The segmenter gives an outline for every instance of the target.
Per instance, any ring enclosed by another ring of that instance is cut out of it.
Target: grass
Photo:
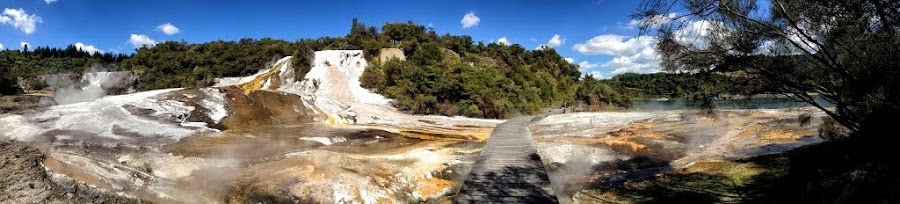
[[[13,95],[9,96],[0,96],[0,113],[7,112],[13,112],[25,110],[34,108],[39,107],[42,96],[22,95]]]
[[[671,174],[663,175],[640,181],[627,183],[623,188],[615,189],[605,189],[615,196],[609,196],[614,200],[607,199],[605,200],[626,203],[726,203],[741,202],[757,196],[758,186],[768,180],[777,179],[785,174],[786,169],[780,168],[770,168],[753,163],[745,162],[717,161],[697,163],[681,171]],[[773,162],[784,163],[783,159],[777,159]],[[587,192],[585,196],[591,196],[591,192]],[[592,194],[604,192],[601,190]]]
[[[867,157],[842,142],[829,142],[800,148],[780,154],[763,156],[737,161],[717,161],[696,163],[676,172],[626,183],[623,187],[609,187],[582,191],[575,195],[575,199],[583,202],[608,203],[889,203],[896,202],[900,188],[900,176],[897,176],[894,158],[888,156],[877,158]]]

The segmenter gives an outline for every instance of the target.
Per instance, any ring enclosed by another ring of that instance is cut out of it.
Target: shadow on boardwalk
[[[476,173],[471,174],[468,180],[472,181],[465,184],[458,195],[455,201],[457,203],[489,203],[493,202],[502,203],[557,203],[556,197],[552,194],[552,190],[548,189],[550,185],[546,172],[543,168],[539,155],[535,153],[529,155],[530,165],[507,166],[496,170]]]

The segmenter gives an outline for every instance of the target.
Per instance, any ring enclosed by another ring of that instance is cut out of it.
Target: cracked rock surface
[[[43,154],[38,150],[20,143],[0,140],[0,203],[142,203],[138,200],[105,192],[72,180],[60,177],[56,177],[46,171],[42,164],[45,158]]]

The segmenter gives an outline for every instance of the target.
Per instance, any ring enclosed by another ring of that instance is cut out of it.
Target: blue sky
[[[472,0],[454,1],[279,1],[185,1],[166,0],[156,1],[84,0],[0,0],[0,43],[6,49],[21,49],[21,42],[27,42],[31,47],[38,46],[64,47],[78,42],[81,48],[116,53],[132,53],[138,45],[166,41],[184,41],[198,43],[216,40],[235,40],[245,37],[258,38],[267,37],[290,40],[328,36],[341,36],[348,33],[351,21],[355,17],[366,24],[379,26],[387,22],[405,22],[410,20],[423,25],[431,25],[438,32],[472,36],[476,41],[495,42],[504,37],[507,41],[532,49],[549,42],[556,35],[560,36],[549,44],[565,57],[582,66],[584,73],[591,73],[606,77],[625,72],[637,72],[646,73],[658,70],[658,59],[652,48],[653,37],[638,37],[633,21],[628,17],[636,8],[639,1],[624,0],[538,1],[476,1]],[[469,18],[469,27],[464,26],[462,20],[469,13],[478,18]],[[164,24],[171,24],[174,28],[162,29]]]

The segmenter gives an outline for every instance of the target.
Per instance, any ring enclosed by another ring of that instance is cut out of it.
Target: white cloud
[[[634,19],[630,20],[627,26],[628,29],[633,29],[637,28],[642,24],[644,24],[646,19],[642,19],[636,20],[637,19]]]
[[[685,19],[678,19],[678,14],[674,13],[670,13],[666,15],[657,15],[647,18],[635,20],[631,20],[628,24],[627,29],[633,29],[642,26],[647,26],[651,28],[656,28],[662,25],[677,23],[675,24],[681,24],[673,34],[673,39],[680,44],[695,49],[702,50],[708,48],[711,38],[716,37],[720,37],[728,33],[713,31],[721,22],[716,21],[700,20],[692,21]]]
[[[30,44],[28,42],[22,41],[20,43],[20,47],[23,48],[27,47],[26,46],[30,47]]]
[[[164,23],[166,24],[159,25],[156,30],[161,32],[167,35],[172,35],[177,34],[181,32],[179,28],[170,23]]]
[[[788,28],[785,38],[780,38],[765,40],[757,48],[756,53],[773,56],[776,55],[795,55],[804,54],[805,52],[816,53],[819,51],[818,46],[812,41],[802,36],[801,31],[793,28]],[[804,24],[799,24],[800,29],[815,40],[819,39],[818,35],[807,30]]]
[[[496,41],[500,44],[503,45],[509,45],[511,44],[505,36],[500,38]]]
[[[595,37],[584,43],[574,45],[573,49],[578,52],[585,55],[610,55],[617,56],[634,55],[642,50],[655,45],[657,41],[655,38],[648,36],[640,36],[636,38],[630,38],[625,41],[625,36],[621,36],[612,34],[606,34]]]
[[[578,64],[582,67],[593,68],[599,67],[612,69],[612,74],[618,74],[631,72],[636,73],[652,73],[659,72],[660,68],[660,60],[655,48],[658,39],[648,36],[628,37],[610,34],[596,36],[584,43],[574,45],[572,48],[582,54],[589,55],[610,55],[614,58],[600,65],[583,62]]]
[[[660,71],[660,61],[658,53],[651,46],[633,55],[627,56],[618,56],[600,66],[613,69],[612,74],[633,73],[639,73],[643,74],[650,73],[655,73]]]
[[[105,53],[101,50],[96,48],[95,46],[91,45],[86,45],[80,42],[76,42],[74,45],[77,49],[93,54],[96,52]]]
[[[56,2],[59,0],[43,0],[47,3],[45,4],[49,4],[48,5]]]
[[[579,67],[579,70],[586,70],[596,68],[600,66],[599,64],[592,64],[586,61],[581,61],[583,62],[578,63]]]
[[[588,72],[587,74],[592,76],[597,79],[607,79],[611,78],[607,75],[606,75],[599,71],[590,71],[592,72]]]
[[[434,28],[434,24],[432,23],[428,23],[427,27],[430,28]]]
[[[572,58],[564,58],[565,61],[569,63],[573,63],[574,61],[574,59]]]
[[[480,18],[477,16],[476,16],[474,12],[470,12],[465,15],[464,16],[460,22],[461,23],[463,28],[470,28],[476,26],[480,23]]]
[[[695,49],[704,49],[708,48],[709,44],[709,39],[711,36],[715,22],[703,20],[689,22],[689,26],[685,26],[679,29],[673,33],[674,40],[678,43]]]
[[[565,42],[565,39],[561,39],[559,35],[557,34],[558,35],[554,35],[546,44],[547,46],[552,47],[557,47],[561,45]]]
[[[129,41],[135,48],[139,48],[145,46],[150,47],[154,47],[158,42],[152,39],[145,35],[141,34],[131,34]]]
[[[595,78],[601,78],[599,79],[609,78],[599,70],[594,68],[598,68],[603,66],[601,64],[591,63],[587,62],[589,61],[583,61],[579,63],[577,63],[579,71],[584,74],[591,75]],[[573,61],[574,61],[572,58],[564,58],[571,63]]]
[[[30,34],[34,32],[38,23],[42,23],[42,18],[34,14],[30,15],[27,12],[20,8],[16,9],[5,8],[2,14],[0,14],[0,24],[8,24],[23,31],[26,34]]]
[[[546,43],[542,44],[535,48],[536,49],[550,48],[554,48],[559,46],[565,43],[565,39],[562,39],[560,35],[556,34]]]
[[[670,13],[667,15],[663,15],[661,14],[652,16],[652,17],[640,19],[636,19],[630,20],[626,27],[629,29],[633,29],[638,28],[642,26],[646,26],[650,28],[654,28],[671,22],[677,17],[677,13]]]
[[[4,48],[3,44],[1,42],[0,44],[0,50],[3,50]]]

